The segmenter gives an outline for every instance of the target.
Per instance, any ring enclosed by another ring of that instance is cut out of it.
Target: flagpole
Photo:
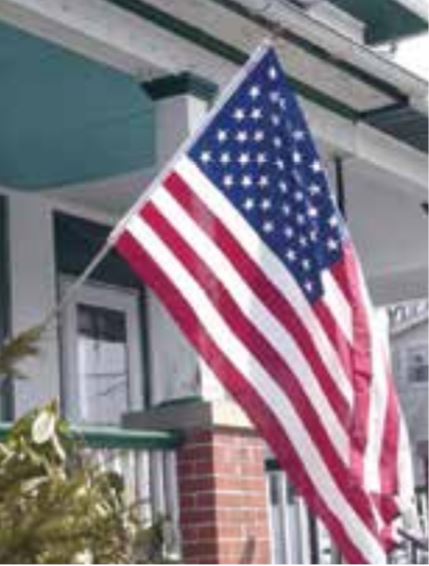
[[[111,250],[131,217],[142,208],[162,181],[168,171],[172,170],[179,157],[188,150],[198,137],[208,126],[223,105],[234,93],[248,74],[260,61],[272,45],[272,37],[266,39],[255,49],[246,62],[232,78],[223,90],[213,106],[193,133],[184,140],[172,156],[162,168],[136,202],[116,224],[109,234],[103,245],[82,273],[70,287],[61,299],[47,315],[40,326],[45,330],[69,303],[77,291],[81,287]]]

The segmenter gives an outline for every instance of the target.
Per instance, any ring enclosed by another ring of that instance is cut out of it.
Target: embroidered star
[[[321,165],[319,160],[314,160],[311,165],[311,168],[314,173],[320,172],[321,170]]]
[[[240,143],[241,143],[245,142],[248,138],[248,135],[246,131],[244,130],[237,132],[236,140]]]
[[[239,164],[242,166],[244,166],[248,164],[250,160],[250,157],[248,153],[241,153],[238,159]]]
[[[263,210],[267,210],[271,208],[271,203],[270,199],[263,199],[261,203],[261,209]]]
[[[231,159],[230,154],[227,152],[223,152],[220,157],[220,160],[221,164],[226,165],[230,163]]]
[[[248,198],[244,200],[243,207],[248,211],[249,211],[254,208],[254,201],[252,198]]]
[[[251,186],[252,184],[252,177],[249,175],[245,175],[242,177],[241,184],[244,188],[247,188]]]
[[[217,133],[217,137],[218,141],[222,143],[228,139],[228,135],[226,131],[219,129]]]
[[[256,107],[257,108],[253,108],[250,114],[251,119],[256,120],[260,120],[262,117],[262,111],[261,109]]]
[[[211,152],[209,151],[203,151],[201,154],[200,158],[203,163],[207,163],[211,161]]]
[[[232,175],[228,174],[223,177],[223,183],[225,187],[229,188],[234,184],[234,180]]]
[[[268,76],[271,80],[275,80],[277,78],[278,74],[278,73],[275,67],[273,66],[271,66],[268,71]]]
[[[238,121],[242,121],[245,117],[245,113],[243,109],[241,108],[236,108],[233,114],[233,118]]]
[[[266,221],[265,223],[264,221],[262,228],[265,233],[272,233],[274,229],[274,223],[271,221]]]

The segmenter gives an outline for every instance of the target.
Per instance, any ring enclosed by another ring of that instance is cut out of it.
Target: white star
[[[262,188],[268,186],[269,182],[269,179],[267,175],[263,175],[259,178],[258,183],[258,185]]]
[[[265,223],[264,221],[262,228],[265,233],[272,233],[274,230],[274,223],[271,221],[266,221]]]
[[[307,280],[306,280],[304,284],[305,289],[310,293],[312,292],[313,288],[313,283],[311,281]]]
[[[280,170],[283,171],[285,167],[284,165],[284,161],[282,159],[278,158],[277,158],[275,162],[276,167]]]
[[[262,118],[262,111],[260,108],[254,107],[256,108],[253,108],[250,114],[250,117],[254,120],[258,120]]]
[[[309,236],[310,236],[310,240],[314,242],[317,241],[318,235],[317,230],[313,229],[312,231],[311,229]]]
[[[265,136],[263,131],[261,130],[256,130],[254,136],[254,140],[255,142],[259,142],[263,140]]]
[[[242,130],[237,133],[236,139],[239,143],[243,143],[244,142],[248,139],[248,135],[246,131],[244,130]]]
[[[254,85],[250,88],[249,93],[249,94],[252,99],[256,99],[260,94],[260,87],[256,85]]]
[[[297,151],[295,150],[292,155],[293,162],[296,164],[297,164],[301,163],[302,159],[302,158],[301,154]]]
[[[220,160],[221,164],[226,165],[230,163],[231,159],[230,154],[227,152],[223,152],[220,157]]]
[[[282,211],[286,217],[287,216],[290,214],[290,210],[291,210],[289,205],[285,204],[282,207]]]
[[[334,227],[338,226],[338,218],[334,215],[333,215],[329,218],[328,222],[330,226],[334,228]]]
[[[304,139],[305,135],[305,133],[301,130],[295,130],[294,132],[293,130],[292,136],[295,141],[301,141]]]
[[[301,191],[296,191],[293,196],[296,201],[299,202],[303,201],[304,197],[303,192]]]
[[[314,173],[320,172],[321,170],[321,165],[319,160],[314,160],[311,165],[311,168]]]
[[[267,198],[265,199],[263,199],[261,203],[261,209],[263,210],[267,210],[271,208],[271,200]]]
[[[287,259],[291,262],[294,262],[296,259],[296,252],[291,248],[287,250],[285,255]]]
[[[203,151],[201,154],[200,158],[203,163],[207,163],[211,161],[211,152],[209,151]]]
[[[282,182],[279,182],[279,186],[280,192],[285,193],[287,193],[288,189],[286,183],[284,181],[280,181]]]
[[[276,136],[273,139],[273,143],[276,148],[280,148],[282,145],[282,141],[280,137]]]
[[[302,236],[299,238],[299,242],[300,244],[303,248],[307,247],[308,243],[308,239],[304,236]]]
[[[287,105],[286,100],[284,97],[281,97],[279,100],[279,105],[282,110],[284,110],[285,109]]]
[[[256,157],[256,161],[258,165],[262,165],[262,164],[266,163],[267,159],[266,154],[262,152],[260,153],[258,153]]]
[[[305,258],[304,258],[301,263],[303,269],[307,271],[311,269],[311,263],[309,259]]]
[[[338,249],[339,243],[335,239],[331,238],[329,238],[327,242],[327,246],[330,251],[334,251]]]
[[[291,239],[293,237],[294,233],[294,231],[292,227],[288,226],[284,231],[285,236],[289,239]]]
[[[311,218],[316,218],[318,215],[319,214],[317,209],[314,207],[310,206],[308,209],[308,216]]]
[[[225,175],[223,178],[223,183],[225,187],[229,188],[234,185],[234,180],[232,175]]]
[[[245,113],[243,109],[241,108],[236,108],[233,114],[233,118],[237,120],[238,121],[242,121],[245,117]]]
[[[243,206],[247,211],[249,211],[254,208],[254,201],[252,198],[248,198],[244,201]]]
[[[271,121],[274,126],[279,126],[280,122],[280,118],[277,114],[273,114],[271,117]]]
[[[217,137],[218,141],[222,143],[228,139],[228,135],[226,131],[219,129],[217,133]]]
[[[244,188],[247,188],[251,186],[252,184],[252,177],[249,175],[245,175],[242,177],[241,184]]]
[[[321,192],[321,188],[319,185],[312,183],[309,187],[309,189],[308,189],[311,195],[314,196],[320,193]]]
[[[271,102],[275,103],[279,101],[280,95],[281,94],[277,91],[271,91],[269,94],[269,98]]]
[[[250,158],[248,153],[241,153],[238,159],[239,164],[242,166],[244,166],[248,164],[250,160]]]
[[[271,66],[268,71],[268,75],[271,80],[275,80],[277,78],[278,74],[276,68],[273,66]]]
[[[304,225],[306,222],[305,216],[304,215],[299,213],[296,217],[296,222],[300,225]]]

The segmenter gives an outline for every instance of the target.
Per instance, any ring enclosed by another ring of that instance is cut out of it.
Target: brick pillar
[[[188,433],[186,442],[178,454],[178,466],[183,560],[187,563],[257,563],[262,564],[270,563],[270,556],[266,489],[264,469],[264,448],[262,442],[253,431],[230,427],[215,427],[210,430]]]

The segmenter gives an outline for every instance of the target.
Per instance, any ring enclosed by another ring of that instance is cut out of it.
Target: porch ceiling
[[[153,104],[134,80],[127,75],[19,30],[0,23],[0,184],[21,189],[30,190],[99,179],[150,166],[154,160],[153,125]]]

